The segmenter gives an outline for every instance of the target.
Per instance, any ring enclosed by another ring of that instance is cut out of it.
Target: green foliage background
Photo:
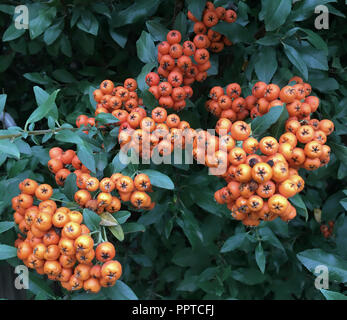
[[[212,64],[208,79],[203,84],[193,84],[194,96],[180,116],[195,128],[213,128],[216,121],[203,107],[212,85],[225,85],[232,82],[240,82],[244,96],[250,94],[252,86],[258,80],[285,85],[292,76],[299,75],[312,85],[313,93],[321,99],[321,105],[315,115],[318,119],[328,118],[334,121],[336,131],[327,140],[333,151],[329,165],[313,172],[303,173],[306,183],[304,191],[292,201],[300,214],[288,224],[281,221],[263,222],[257,229],[248,229],[232,219],[227,209],[214,203],[213,194],[223,184],[221,180],[207,174],[206,168],[197,165],[161,166],[146,165],[121,167],[116,144],[117,129],[104,136],[95,129],[88,137],[79,131],[63,130],[56,134],[48,133],[42,136],[28,136],[23,129],[41,130],[75,126],[75,119],[80,114],[94,115],[95,104],[91,98],[91,93],[103,79],[111,79],[117,84],[129,77],[137,78],[146,106],[156,106],[145,91],[144,75],[156,66],[156,45],[165,38],[166,31],[173,28],[181,30],[184,40],[191,34],[193,25],[186,17],[188,7],[198,16],[205,1],[142,0],[136,1],[21,1],[28,6],[30,15],[29,30],[16,30],[13,26],[15,1],[5,1],[0,4],[0,88],[0,112],[4,110],[12,116],[18,126],[0,130],[0,135],[18,134],[15,140],[0,140],[0,249],[1,269],[8,262],[13,266],[19,263],[12,248],[16,233],[12,220],[11,198],[19,193],[18,183],[27,177],[55,185],[54,179],[47,169],[48,151],[52,146],[76,147],[81,160],[99,177],[106,176],[119,169],[129,174],[136,170],[153,169],[157,184],[154,195],[157,206],[152,212],[124,214],[121,219],[125,239],[121,243],[109,231],[109,237],[116,245],[118,258],[125,269],[122,278],[114,289],[104,290],[95,296],[77,293],[71,295],[30,272],[30,289],[25,295],[31,299],[59,299],[67,296],[73,299],[132,299],[136,297],[143,299],[325,299],[345,299],[347,276],[347,184],[347,149],[345,145],[347,130],[347,75],[345,62],[347,58],[345,3],[331,0],[306,0],[293,3],[289,0],[234,1],[215,0],[215,6],[231,4],[237,8],[238,20],[232,25],[220,23],[214,29],[225,34],[235,44],[211,58]],[[314,287],[314,267],[321,263],[330,268],[330,288],[321,292]],[[329,8],[329,30],[318,30],[313,26],[317,15],[313,10],[321,3]],[[321,234],[312,210],[318,208],[322,211],[321,222],[335,221],[334,235],[327,240]],[[55,188],[55,198],[70,199],[72,188]],[[273,125],[265,123],[263,133],[279,132],[279,122]],[[103,141],[105,149],[99,148]],[[165,175],[158,177],[158,171]]]

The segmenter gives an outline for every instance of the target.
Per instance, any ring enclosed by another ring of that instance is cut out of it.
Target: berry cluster
[[[308,123],[306,119],[301,122],[291,119],[286,123],[286,131],[278,140],[270,136],[266,136],[259,141],[251,136],[251,127],[245,122],[240,120],[233,122],[226,118],[219,118],[216,127],[216,132],[221,135],[218,142],[214,136],[212,142],[217,148],[211,162],[216,164],[225,163],[228,167],[227,172],[221,175],[229,185],[215,192],[215,198],[218,203],[227,204],[231,211],[234,218],[241,221],[246,225],[258,225],[261,220],[271,220],[279,216],[286,221],[293,219],[296,215],[295,208],[286,200],[304,189],[304,180],[298,173],[298,169],[314,170],[328,163],[330,159],[330,147],[325,144],[326,138],[334,129],[333,123],[329,120],[316,121]],[[224,146],[224,151],[219,151],[217,145]],[[313,127],[313,123],[318,124]],[[199,153],[198,148],[195,153]]]
[[[334,225],[334,221],[330,220],[328,223],[328,225],[324,224],[323,223],[320,227],[320,230],[324,237],[327,238],[331,237],[331,236],[333,233]]]
[[[50,171],[55,174],[55,181],[59,186],[63,186],[67,177],[68,177],[71,172],[75,173],[77,177],[83,173],[90,173],[90,170],[82,164],[75,152],[75,151],[70,149],[65,151],[59,147],[52,147],[49,152],[50,159],[47,164]]]
[[[87,173],[83,173],[77,177],[77,185],[80,190],[77,191],[74,196],[75,201],[82,207],[84,207],[94,211],[99,214],[104,212],[115,213],[121,209],[121,201],[126,202],[130,201],[131,204],[137,209],[152,210],[155,206],[147,192],[152,192],[152,189],[150,179],[146,174],[140,173],[136,175],[134,179],[128,176],[123,175],[120,173],[115,173],[110,177],[106,177],[100,180],[101,181]]]
[[[88,228],[83,222],[83,215],[78,211],[72,211],[66,207],[57,207],[57,203],[50,198],[53,192],[52,186],[45,184],[39,184],[31,179],[26,179],[19,184],[20,194],[12,199],[12,206],[15,211],[14,220],[25,237],[19,236],[15,243],[18,258],[22,260],[26,266],[40,274],[47,275],[48,279],[60,282],[61,286],[70,291],[83,289],[88,292],[96,293],[103,287],[113,286],[122,274],[122,265],[116,260],[112,260],[115,256],[116,252],[112,242],[99,242],[95,244]],[[38,201],[36,206],[33,202]]]
[[[208,1],[202,14],[202,21],[200,21],[191,13],[193,12],[188,11],[188,17],[191,21],[195,22],[194,27],[194,33],[197,35],[207,35],[208,39],[206,39],[208,45],[206,46],[213,52],[219,52],[223,50],[224,46],[231,46],[232,42],[223,35],[211,29],[213,26],[217,25],[219,21],[223,21],[228,23],[232,23],[236,21],[237,15],[235,11],[230,9],[226,9],[220,6],[216,8],[212,2]]]
[[[121,207],[121,201],[126,202],[130,201],[133,206],[138,209],[144,209],[149,210],[153,209],[155,204],[152,202],[150,196],[145,192],[152,192],[151,183],[149,177],[145,174],[137,174],[133,180],[131,177],[125,176],[119,173],[114,173],[110,178],[106,177],[99,181],[99,179],[90,175],[90,170],[83,165],[73,150],[68,150],[64,151],[59,147],[54,147],[48,152],[51,158],[48,162],[48,167],[51,172],[55,174],[55,180],[58,185],[63,186],[67,177],[72,172],[76,174],[76,184],[79,189],[74,196],[75,201],[82,207],[88,208],[100,214],[105,211],[112,213],[119,211]]]
[[[203,13],[203,21],[198,21],[191,12],[188,12],[188,18],[195,22],[194,27],[194,31],[195,35],[192,41],[187,40],[182,43],[182,34],[177,30],[172,30],[168,32],[166,41],[161,42],[158,46],[158,58],[159,66],[156,72],[152,72],[148,73],[145,79],[150,91],[158,101],[161,107],[170,108],[176,111],[182,110],[186,105],[185,99],[190,98],[193,94],[193,90],[191,86],[195,81],[202,82],[207,78],[207,72],[211,66],[209,50],[216,53],[222,51],[225,45],[231,45],[231,42],[224,36],[210,28],[214,26],[221,20],[231,23],[236,21],[237,15],[233,10],[227,10],[222,7],[215,8],[211,2],[207,2],[206,8]]]
[[[145,112],[140,112],[134,111],[130,113],[126,119],[125,118],[120,126],[118,138],[119,143],[123,151],[125,152],[131,148],[143,158],[149,159],[154,153],[156,153],[161,156],[166,156],[172,153],[175,147],[184,148],[186,143],[192,140],[195,131],[191,129],[189,123],[185,121],[182,121],[178,115],[173,113],[168,115],[166,109],[162,107],[157,107],[152,110],[151,117],[147,116]]]
[[[277,85],[272,83],[268,84],[264,82],[259,82],[255,83],[252,89],[252,95],[245,98],[241,97],[241,89],[240,85],[236,83],[232,83],[227,86],[225,91],[221,86],[216,86],[211,89],[209,95],[211,99],[206,102],[206,109],[217,117],[227,118],[233,121],[238,120],[244,120],[249,114],[252,119],[265,114],[273,107],[285,104],[290,117],[297,117],[298,120],[309,120],[311,113],[315,112],[319,105],[319,99],[315,96],[310,96],[311,90],[310,84],[304,83],[301,78],[296,76],[290,79],[289,83],[297,82],[296,84],[284,86],[282,89]]]
[[[95,117],[100,113],[111,113],[117,117],[123,114],[127,114],[132,111],[140,108],[139,105],[143,105],[142,99],[138,97],[136,90],[137,90],[137,84],[136,80],[132,78],[129,78],[124,81],[123,86],[115,86],[111,80],[103,80],[100,85],[98,89],[94,90],[93,97],[97,104],[95,112]],[[95,118],[87,116],[83,114],[77,117],[76,121],[76,125],[78,128],[83,125],[87,127],[88,125],[95,126]]]

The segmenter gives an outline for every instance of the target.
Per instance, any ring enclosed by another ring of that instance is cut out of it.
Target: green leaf
[[[292,21],[302,21],[306,19],[315,13],[315,9],[318,5],[322,5],[333,2],[336,2],[336,0],[307,0],[300,2],[298,7],[294,10],[292,12],[289,18]]]
[[[32,82],[41,84],[42,85],[46,85],[52,83],[52,79],[45,74],[41,74],[37,72],[32,72],[34,73],[27,73],[23,74],[23,77],[27,79]]]
[[[154,0],[149,2],[148,0],[138,0],[131,5],[126,7],[126,9],[119,11],[114,11],[111,21],[114,28],[131,24],[141,21],[145,21],[148,16],[154,15],[159,5],[160,0]]]
[[[255,71],[257,76],[260,81],[264,81],[266,83],[270,83],[271,80],[276,71],[278,66],[277,62],[276,53],[275,49],[272,47],[262,47],[258,52],[255,65]]]
[[[102,290],[105,295],[109,298],[113,300],[138,300],[138,299],[136,295],[130,288],[130,287],[120,280],[117,280],[115,285],[111,287],[103,288]]]
[[[274,125],[272,125],[271,130],[271,135],[277,139],[278,141],[280,137],[284,132],[285,130],[285,124],[287,120],[289,117],[289,115],[286,107],[284,107],[282,111],[280,116]]]
[[[307,66],[303,59],[301,57],[297,50],[295,48],[284,43],[283,42],[284,51],[286,55],[290,61],[298,70],[301,73],[305,80],[308,80],[308,71]]]
[[[100,113],[95,117],[95,121],[102,125],[107,124],[114,124],[119,122],[119,119],[118,119],[113,115],[110,113]]]
[[[55,296],[53,291],[49,286],[46,280],[44,280],[40,275],[33,273],[35,272],[30,272],[29,277],[29,290],[35,294],[36,296],[39,295],[44,299],[53,299]]]
[[[114,29],[110,28],[109,31],[110,35],[115,42],[121,47],[124,48],[127,42],[128,38],[128,33],[123,30],[118,29]]]
[[[147,174],[150,179],[152,185],[158,187],[166,189],[172,190],[175,188],[174,184],[171,179],[171,178],[164,174],[158,171],[150,169],[146,169],[148,170],[141,170],[141,173]]]
[[[175,21],[173,25],[173,29],[176,30],[177,30],[181,33],[182,37],[182,39],[184,39],[187,31],[187,19],[186,15],[182,12],[179,12],[177,16],[176,17]]]
[[[142,91],[148,89],[148,86],[145,81],[145,78],[148,73],[152,71],[153,68],[157,66],[157,63],[155,62],[151,62],[149,63],[148,63],[143,66],[141,71],[137,78],[138,88]]]
[[[298,214],[304,217],[305,217],[305,221],[309,220],[308,219],[308,212],[305,204],[303,200],[302,199],[301,195],[297,194],[296,195],[290,198],[289,199],[291,203],[296,209]]]
[[[332,142],[329,141],[328,144],[331,147],[332,151],[336,156],[342,163],[347,163],[347,147],[341,144],[339,144]]]
[[[307,39],[316,49],[321,50],[327,55],[328,53],[328,47],[326,41],[325,41],[316,33],[309,29],[302,28],[298,28],[307,34],[308,35]]]
[[[14,13],[14,11],[15,7],[10,5],[0,5],[0,11],[7,14],[12,16]]]
[[[192,212],[186,208],[183,209],[181,213],[182,213],[182,219],[178,219],[176,220],[178,225],[182,228],[186,236],[191,244],[193,249],[199,247],[204,241],[204,239],[200,228],[198,222],[195,218],[193,212]]]
[[[2,221],[4,222],[0,222],[0,234],[14,227],[14,222],[6,221]]]
[[[123,241],[124,239],[124,233],[122,227],[119,225],[115,226],[108,227],[108,228],[112,233],[119,241]]]
[[[98,21],[93,14],[89,11],[84,10],[78,22],[77,23],[77,27],[81,30],[87,33],[89,33],[95,36],[97,36],[99,28],[99,23]]]
[[[206,1],[204,0],[185,0],[186,3],[189,11],[200,21],[202,16],[202,13],[204,9]]]
[[[263,135],[273,124],[277,122],[281,115],[285,107],[283,105],[281,106],[276,106],[271,108],[269,112],[264,115],[260,117],[256,117],[251,123],[251,127],[252,133],[253,135],[259,137]]]
[[[339,256],[326,252],[320,249],[316,248],[317,249],[311,249],[303,251],[297,254],[297,257],[302,264],[311,272],[314,273],[316,267],[320,265],[324,265],[328,268],[329,272],[329,280],[335,281],[339,283],[347,283],[347,264],[346,260],[341,259]]]
[[[285,23],[286,20],[291,11],[292,0],[262,0],[262,13],[264,16],[265,27],[266,31],[273,31],[275,30]]]
[[[26,126],[31,123],[37,122],[38,121],[47,116],[52,110],[55,106],[55,101],[56,97],[60,90],[59,88],[52,93],[44,103],[38,106],[30,116],[26,122]]]
[[[272,231],[270,228],[266,227],[262,227],[260,228],[259,229],[259,235],[261,239],[261,241],[263,241],[267,242],[273,246],[285,252],[285,250],[281,242],[280,241]]]
[[[5,140],[0,140],[0,151],[8,155],[13,156],[18,159],[20,158],[20,153],[15,143],[10,141],[9,139],[3,139]]]
[[[4,109],[6,102],[7,98],[7,94],[0,94],[0,115],[4,110]]]
[[[146,108],[146,110],[153,110],[157,105],[158,107],[158,101],[150,91],[147,90],[143,92],[141,96],[143,100],[143,104]]]
[[[65,130],[58,132],[55,136],[56,140],[63,142],[69,143],[73,143],[77,145],[83,145],[83,141],[82,139],[77,133],[70,130]]]
[[[112,226],[116,226],[120,224],[117,220],[111,213],[107,212],[104,212],[100,214],[101,220],[100,225],[109,227]]]
[[[342,257],[346,259],[347,259],[347,254],[346,250],[347,244],[347,236],[346,238],[347,230],[347,218],[345,215],[343,219],[343,221],[339,227],[337,228],[336,237],[336,245],[338,254]],[[347,211],[347,208],[344,209]]]
[[[128,211],[124,210],[121,210],[113,214],[119,223],[120,224],[124,224],[131,215],[132,214]]]
[[[95,159],[91,151],[84,146],[86,145],[80,144],[82,145],[77,145],[77,155],[82,163],[90,170],[95,173],[96,171],[96,166]]]
[[[169,31],[169,30],[156,20],[151,20],[146,22],[146,26],[154,41],[166,41],[166,36]]]
[[[320,289],[321,293],[323,294],[327,301],[328,300],[347,300],[347,296],[342,294],[342,293],[331,291],[323,289]]]
[[[74,195],[78,190],[78,188],[76,182],[76,174],[72,173],[70,173],[66,179],[64,183],[64,186],[63,191],[69,200],[74,201]]]
[[[223,21],[219,22],[216,26],[212,27],[212,30],[216,31],[224,35],[234,44],[244,42],[248,43],[252,41],[252,35],[249,30],[242,26],[236,22],[231,24]]]
[[[255,250],[255,258],[258,266],[261,272],[264,274],[265,270],[266,261],[266,257],[265,257],[263,248],[262,247],[261,242],[259,242],[259,243]]]
[[[207,189],[203,190],[195,188],[196,189],[190,188],[191,196],[192,196],[195,203],[200,207],[208,212],[220,217],[224,213],[231,212],[224,206],[222,206],[215,201],[214,196],[214,191]]]
[[[257,40],[256,43],[265,46],[273,46],[279,44],[279,37],[274,34],[266,34],[264,37]]]
[[[88,209],[84,209],[83,212],[83,216],[84,222],[86,225],[90,230],[91,231],[99,230],[99,225],[101,221],[101,217],[98,214],[93,211]]]
[[[232,236],[226,240],[221,249],[220,252],[223,253],[232,251],[240,247],[243,243],[246,237],[246,233],[239,233],[233,236]]]
[[[137,51],[137,55],[140,60],[145,63],[155,62],[156,60],[156,51],[154,43],[152,38],[150,34],[144,31],[142,31],[140,38],[137,40],[136,45]]]
[[[2,40],[4,42],[11,41],[16,39],[20,37],[25,33],[26,29],[17,29],[14,24],[15,23],[11,23],[9,27],[6,30],[3,35]]]
[[[146,231],[145,230],[145,226],[139,223],[134,222],[131,222],[123,224],[123,229],[124,233],[142,232]]]
[[[60,38],[60,48],[62,53],[68,57],[72,57],[72,50],[70,41],[66,34],[62,34],[62,36]]]
[[[0,58],[0,73],[1,73],[7,70],[9,66],[10,66],[12,62],[14,57],[15,57],[15,52],[11,52],[10,54],[1,55]]]
[[[247,285],[254,285],[262,283],[266,280],[265,275],[260,272],[260,271],[256,269],[242,268],[238,268],[240,269],[236,269],[231,272],[231,277],[236,280]]]
[[[14,247],[6,245],[0,244],[0,260],[6,260],[10,258],[16,257],[17,255],[17,249]]]
[[[124,156],[127,156],[121,151],[119,151],[113,159],[112,162],[113,172],[120,172],[127,167],[129,163],[128,162],[126,163],[122,161],[121,153],[123,153]]]
[[[324,93],[329,93],[327,92],[338,90],[340,86],[338,82],[333,78],[327,77],[323,77],[325,78],[310,78],[309,81],[313,88],[318,90]]]
[[[54,43],[56,40],[60,35],[63,30],[64,24],[64,22],[61,18],[59,21],[48,28],[44,33],[44,38],[43,36],[44,41],[48,46]]]
[[[32,20],[29,21],[29,31],[30,37],[32,40],[36,38],[42,34],[51,24],[53,20],[56,16],[56,8],[54,7],[48,7],[45,9],[40,10],[38,15]]]
[[[53,70],[52,76],[57,80],[64,83],[72,83],[77,81],[73,75],[71,73],[64,69],[58,69],[54,71]]]

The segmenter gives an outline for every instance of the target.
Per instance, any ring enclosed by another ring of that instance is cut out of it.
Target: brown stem
[[[67,130],[76,131],[80,128],[54,128],[56,129],[41,130],[27,131],[27,134],[33,136],[38,135],[42,135],[50,133],[56,133],[60,131]],[[17,138],[18,137],[22,136],[24,132],[21,133],[5,135],[0,135],[0,140]],[[87,127],[86,130],[89,130]]]

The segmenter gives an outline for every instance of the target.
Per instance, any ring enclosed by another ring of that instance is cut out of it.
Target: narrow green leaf
[[[77,146],[77,154],[81,162],[90,170],[95,173],[96,171],[96,166],[95,159],[92,152],[88,149],[86,148],[84,144],[82,144]]]
[[[301,252],[297,254],[297,257],[302,264],[311,272],[314,273],[317,266],[322,265],[327,266],[329,273],[329,281],[335,281],[339,283],[347,283],[347,262],[338,256],[327,252],[317,248],[315,249],[309,249]]]
[[[145,79],[146,75],[153,70],[153,68],[157,66],[157,63],[155,62],[152,62],[148,63],[143,66],[141,71],[137,78],[138,87],[142,92],[147,89],[148,89],[148,85],[146,84]]]
[[[305,217],[306,222],[308,219],[308,212],[305,204],[303,200],[302,199],[301,195],[297,194],[296,195],[290,198],[289,199],[291,203],[296,209],[298,214],[304,217]]]
[[[0,140],[0,151],[8,155],[13,156],[18,159],[20,158],[20,153],[15,143],[10,141],[9,139],[3,139],[5,140]]]
[[[342,293],[331,291],[323,289],[320,289],[321,293],[323,294],[327,301],[328,300],[347,300],[347,296],[342,294]]]
[[[74,201],[74,195],[78,190],[78,188],[76,182],[76,174],[72,173],[70,173],[66,179],[64,183],[64,186],[63,191],[69,200]]]
[[[36,108],[32,114],[31,114],[26,122],[26,126],[31,123],[37,122],[47,116],[54,107],[55,105],[55,101],[56,97],[60,90],[61,89],[56,89],[43,104],[39,105],[37,109]]]
[[[84,222],[86,225],[90,230],[91,231],[99,230],[99,226],[101,221],[101,217],[96,213],[93,211],[88,209],[84,209],[83,212],[83,216]]]
[[[272,47],[266,46],[268,47],[262,47],[258,52],[256,61],[255,66],[255,71],[260,81],[264,81],[266,83],[270,83],[271,80],[276,71],[278,66],[277,62],[276,53],[275,49]]]
[[[275,30],[285,23],[286,20],[291,11],[292,0],[262,0],[262,8],[263,12],[266,31],[271,31]]]
[[[186,35],[187,31],[187,19],[186,15],[182,12],[179,12],[177,16],[176,17],[175,21],[173,25],[173,29],[176,30],[180,31],[181,35],[182,35],[182,39],[184,39]]]
[[[227,239],[223,245],[220,251],[222,253],[224,253],[232,251],[240,247],[243,243],[246,237],[246,234],[244,233],[239,233]]]
[[[141,173],[147,174],[150,179],[152,185],[158,187],[166,189],[172,190],[175,188],[174,184],[171,179],[171,178],[164,174],[158,171],[149,169],[145,169],[147,170],[141,170]]]
[[[100,124],[104,125],[105,124],[114,124],[119,122],[119,119],[118,119],[113,115],[109,113],[99,113],[94,120]]]
[[[252,35],[248,29],[242,26],[236,22],[231,24],[223,21],[219,22],[216,26],[212,27],[212,30],[216,31],[224,35],[234,44],[244,42],[248,43],[252,41]]]
[[[5,106],[7,97],[7,94],[0,94],[0,115],[4,110]]]
[[[283,42],[284,51],[286,55],[290,61],[299,71],[303,76],[305,80],[308,80],[308,70],[306,64],[302,58],[301,58],[299,53],[298,52],[295,48],[284,43]]]
[[[187,0],[185,1],[188,7],[188,9],[200,22],[202,15],[202,13],[204,9],[206,1],[204,0]]]
[[[133,222],[129,222],[124,224],[123,225],[123,229],[124,233],[142,232],[146,231],[145,230],[145,226],[139,223]]]
[[[6,30],[3,35],[2,40],[4,42],[6,42],[14,40],[20,37],[25,33],[26,29],[17,29],[14,24],[15,23],[11,23],[9,27]]]
[[[262,247],[261,242],[259,242],[259,243],[255,250],[255,258],[258,266],[261,272],[264,274],[265,270],[266,261],[266,257],[265,257],[263,248]]]
[[[151,20],[146,22],[146,26],[154,41],[166,41],[166,36],[169,31],[169,30],[156,20]]]
[[[113,226],[107,228],[111,231],[111,232],[119,241],[123,241],[124,239],[124,233],[122,228],[121,225],[116,225],[118,226]]]
[[[14,227],[14,222],[6,221],[2,221],[4,222],[0,222],[0,234]]]
[[[154,43],[152,38],[150,34],[144,31],[142,31],[140,38],[137,40],[136,45],[137,51],[137,55],[140,60],[145,63],[155,62],[156,60],[156,51]]]
[[[130,287],[120,280],[117,280],[116,284],[114,286],[106,288],[103,288],[103,293],[109,298],[113,300],[138,300],[137,296],[136,295],[130,288]]]
[[[17,249],[14,247],[6,245],[0,244],[0,260],[6,260],[17,256]]]
[[[56,8],[54,7],[47,7],[44,9],[40,10],[38,15],[32,20],[29,21],[29,31],[30,37],[32,40],[36,38],[42,34],[51,24],[56,15]]]
[[[283,104],[282,106],[276,106],[271,108],[269,112],[264,115],[260,117],[256,117],[251,123],[251,127],[252,133],[253,135],[259,137],[265,133],[273,124],[277,122],[281,115],[284,108],[285,108]]]

